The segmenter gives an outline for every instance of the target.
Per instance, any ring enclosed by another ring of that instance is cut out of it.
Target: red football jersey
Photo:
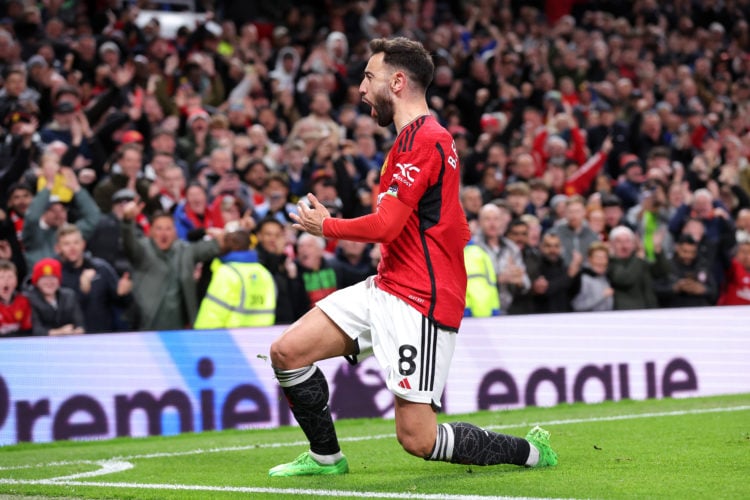
[[[750,272],[735,258],[733,258],[729,269],[727,270],[725,288],[718,301],[718,305],[750,305]]]
[[[464,313],[467,279],[463,255],[463,250],[470,237],[468,225],[459,198],[460,171],[453,136],[431,116],[421,116],[401,130],[382,167],[380,182],[380,196],[389,195],[395,196],[412,210],[404,229],[392,242],[381,245],[382,260],[379,265],[376,281],[378,287],[403,299],[441,327],[457,330]]]
[[[32,313],[30,304],[27,297],[19,293],[15,293],[10,303],[6,303],[0,300],[0,336],[12,335],[21,330],[31,330],[32,326]]]

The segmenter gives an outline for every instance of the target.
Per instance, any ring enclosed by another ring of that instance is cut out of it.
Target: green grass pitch
[[[533,469],[511,466],[474,467],[422,461],[403,452],[395,439],[393,421],[378,419],[339,421],[337,427],[341,445],[350,462],[351,474],[336,477],[268,478],[267,471],[271,466],[291,460],[307,448],[299,428],[213,432],[166,437],[19,445],[0,448],[0,498],[42,497],[117,499],[338,498],[414,498],[429,499],[508,498],[707,498],[750,499],[750,394],[705,398],[610,402],[590,405],[577,404],[507,411],[485,412],[464,416],[440,416],[441,421],[466,420],[497,431],[523,436],[532,425],[541,424],[552,433],[552,443],[561,460],[557,468]]]

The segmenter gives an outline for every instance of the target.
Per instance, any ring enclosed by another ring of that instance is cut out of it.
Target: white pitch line
[[[542,422],[534,422],[535,425],[545,426],[554,425],[563,425],[598,422],[626,420],[711,413],[718,413],[742,411],[750,410],[750,404],[731,407],[721,407],[676,411],[606,416],[575,419],[553,420]],[[246,451],[256,449],[275,448],[299,446],[308,446],[308,441],[295,441],[291,442],[269,443],[201,449],[203,448],[174,452],[164,452],[113,457],[107,460],[114,461],[126,461],[142,459],[163,458],[235,451]],[[61,461],[13,466],[0,466],[0,471],[75,465],[94,464],[100,464],[106,460],[78,460],[76,461]],[[364,436],[340,437],[339,442],[355,442],[396,438],[394,433]],[[485,428],[497,430],[531,426],[529,422],[520,423],[484,426]],[[5,481],[1,478],[0,485]]]
[[[57,485],[87,487],[91,486],[112,488],[133,489],[169,490],[178,491],[200,491],[254,494],[282,494],[321,497],[368,498],[408,499],[431,500],[554,500],[549,498],[465,495],[404,493],[384,492],[375,492],[305,489],[279,488],[241,487],[172,484],[101,482],[41,480],[0,480],[0,484],[31,485]]]
[[[104,475],[120,472],[134,468],[134,464],[126,461],[114,460],[104,460],[95,462],[101,469],[52,478],[47,479],[48,481],[59,482],[63,482],[90,477],[94,477]]]

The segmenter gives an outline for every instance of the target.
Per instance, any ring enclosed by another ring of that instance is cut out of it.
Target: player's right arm
[[[413,209],[390,194],[385,194],[377,207],[375,212],[367,215],[352,219],[341,219],[328,217],[323,220],[323,235],[326,237],[360,242],[389,243],[395,239],[402,231]]]
[[[374,213],[352,219],[340,219],[331,217],[328,211],[311,193],[308,197],[311,207],[303,203],[299,203],[299,214],[289,213],[295,222],[294,227],[318,236],[362,242],[385,243],[391,242],[401,233],[413,209],[401,201],[395,196],[388,194],[384,194]]]

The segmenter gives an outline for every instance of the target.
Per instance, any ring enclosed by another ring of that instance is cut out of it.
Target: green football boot
[[[317,475],[335,475],[348,473],[349,469],[346,457],[342,457],[339,461],[334,464],[330,465],[321,464],[314,460],[309,452],[304,452],[297,457],[294,461],[276,466],[269,470],[269,476],[276,477],[302,476]]]
[[[533,427],[524,438],[539,450],[539,462],[533,467],[540,467],[555,466],[558,462],[557,454],[553,451],[549,443],[550,433],[539,426]]]

